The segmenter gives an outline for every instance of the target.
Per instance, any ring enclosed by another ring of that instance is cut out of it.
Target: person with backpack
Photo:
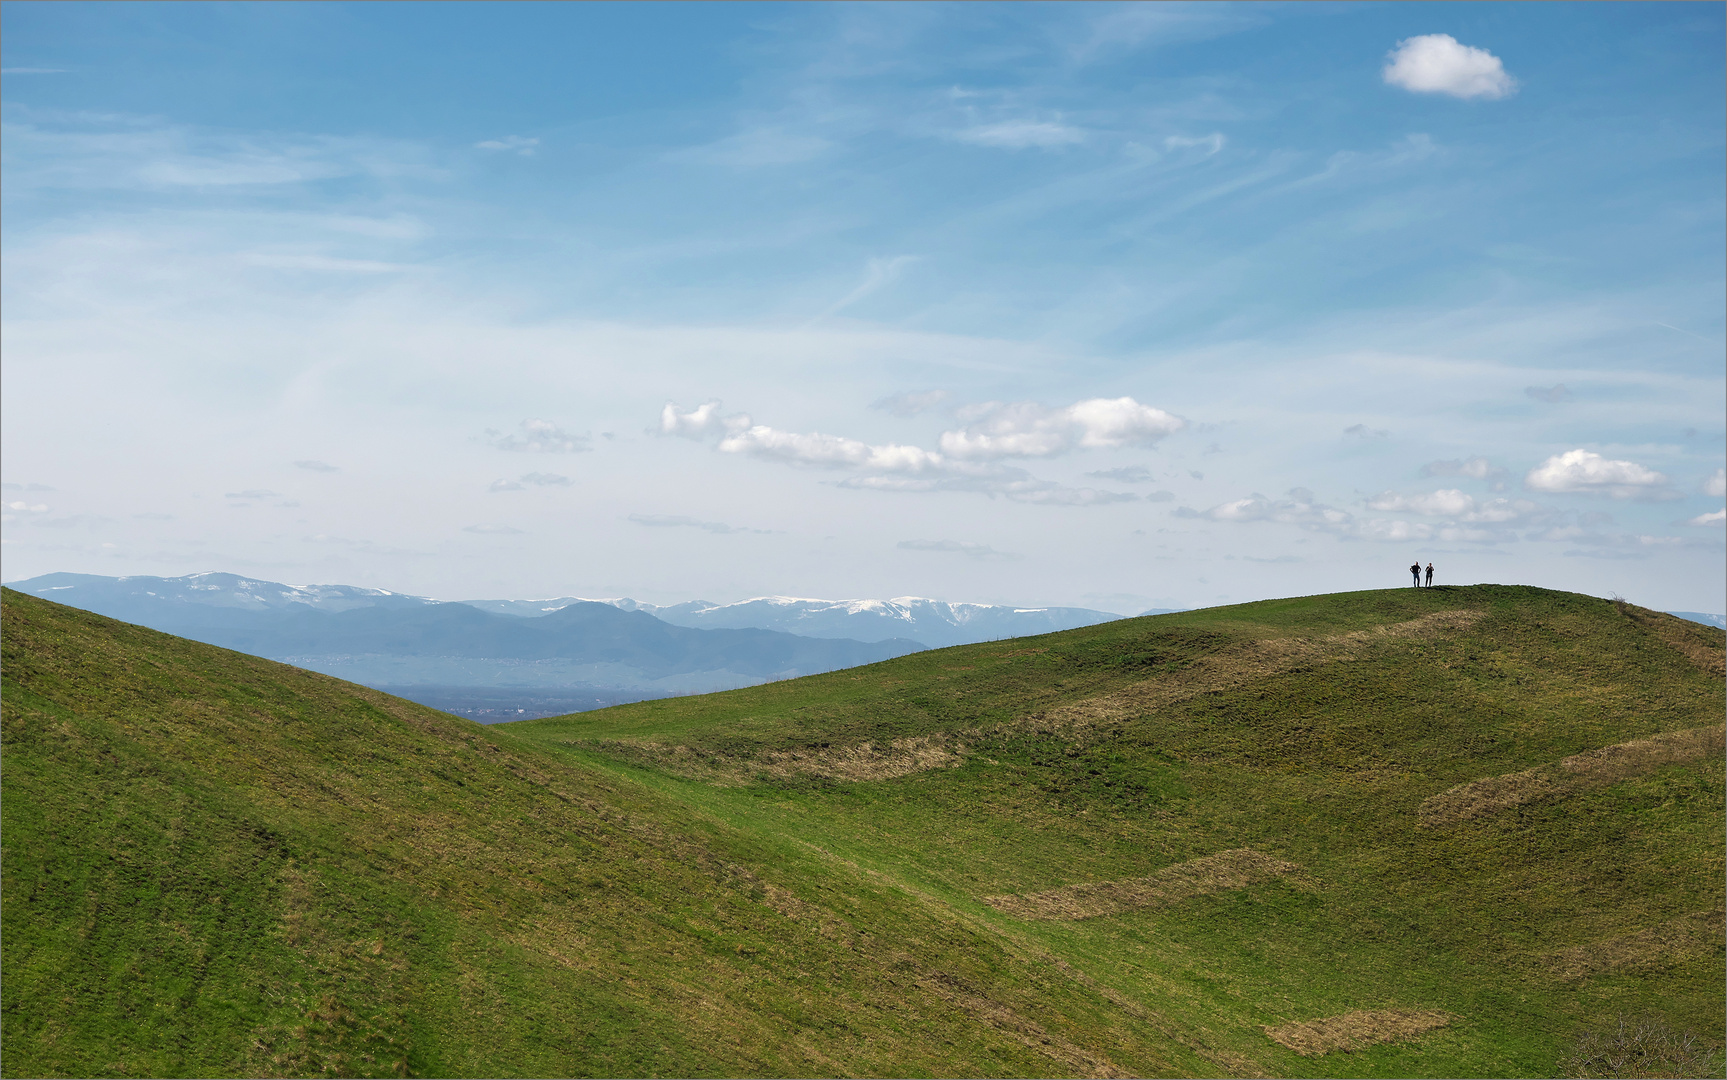
[[[1425,583],[1427,587],[1431,587],[1433,583],[1434,567],[1431,561],[1427,566],[1425,572]]]
[[[1421,569],[1419,561],[1410,567],[1412,578],[1412,584],[1416,587],[1420,587],[1421,583],[1420,579]]]

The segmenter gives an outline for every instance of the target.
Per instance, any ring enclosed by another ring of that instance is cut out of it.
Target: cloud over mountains
[[[1049,458],[1073,452],[1150,445],[1186,427],[1185,420],[1161,410],[1126,398],[1085,400],[1054,409],[1034,402],[987,402],[957,411],[963,427],[940,433],[937,451],[900,443],[873,444],[841,436],[786,431],[754,422],[748,414],[721,415],[721,403],[713,400],[687,411],[670,401],[662,408],[658,430],[661,435],[713,441],[717,451],[805,466],[854,472],[837,486],[886,491],[973,491],[1033,503],[1074,506],[1136,500],[1139,495],[1071,487],[1033,477],[1024,470],[1002,464],[1008,458]],[[891,412],[914,404],[885,399]]]

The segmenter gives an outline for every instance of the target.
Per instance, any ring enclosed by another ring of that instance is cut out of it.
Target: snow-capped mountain
[[[200,621],[208,621],[208,608],[256,612],[313,609],[332,613],[370,607],[409,608],[439,603],[432,599],[346,585],[290,585],[222,572],[206,572],[170,578],[150,576],[111,577],[56,572],[8,585],[52,600],[145,625],[154,625],[146,618],[161,618],[163,612],[195,613]]]
[[[643,611],[675,625],[693,628],[770,629],[816,638],[842,638],[870,642],[899,638],[919,641],[933,648],[1051,632],[1115,620],[1119,614],[1083,608],[1021,608],[1002,605],[952,603],[926,598],[830,600],[776,596],[760,597],[724,605],[699,600],[661,607],[624,598],[597,599],[624,610]],[[467,601],[473,606],[496,613],[535,616],[546,614],[585,598],[563,597],[540,600],[514,601]]]
[[[494,614],[538,618],[577,604],[597,602],[628,612],[643,612],[672,625],[694,629],[763,629],[815,638],[878,642],[900,639],[937,647],[1046,633],[1114,620],[1123,616],[1099,610],[1061,607],[1036,608],[949,602],[919,597],[840,600],[770,596],[726,604],[697,601],[661,606],[628,599],[563,596],[539,600],[473,600],[456,602]],[[242,618],[241,612],[286,612],[312,610],[335,613],[366,608],[410,609],[438,605],[447,601],[347,585],[292,585],[227,573],[209,572],[171,578],[142,576],[116,578],[79,574],[52,574],[14,583],[12,587],[118,618],[176,632],[180,626],[206,626]]]
[[[1727,629],[1727,618],[1720,614],[1684,611],[1673,611],[1667,613],[1677,617],[1702,624],[1719,628]]]
[[[274,659],[368,685],[391,688],[440,687],[448,699],[461,688],[510,689],[584,689],[590,698],[624,694],[636,698],[727,689],[876,662],[924,649],[917,641],[823,639],[757,628],[684,627],[614,605],[577,601],[534,619],[486,611],[470,605],[347,586],[295,586],[234,575],[209,573],[173,578],[56,574],[14,583],[11,587],[65,604],[192,639]]]

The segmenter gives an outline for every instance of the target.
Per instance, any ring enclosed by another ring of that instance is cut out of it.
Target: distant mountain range
[[[721,605],[701,600],[660,607],[627,599],[597,600],[624,610],[645,612],[671,624],[693,628],[752,628],[777,630],[814,638],[849,639],[871,642],[907,638],[935,648],[1053,632],[1116,620],[1119,614],[1083,608],[1018,608],[1009,606],[945,602],[921,597],[900,597],[889,600],[827,600],[774,596]],[[501,614],[539,617],[585,600],[574,596],[541,600],[505,601],[466,601],[472,606]],[[1158,614],[1170,609],[1156,609],[1142,614]]]
[[[1698,612],[1674,611],[1667,613],[1678,617],[1702,624],[1724,629],[1727,629],[1727,616],[1720,614],[1713,614]]]
[[[764,597],[723,605],[701,600],[662,607],[625,598],[560,597],[540,600],[472,600],[451,602],[347,585],[290,585],[225,573],[204,573],[172,578],[138,576],[118,578],[76,574],[53,574],[11,583],[11,587],[143,625],[156,626],[150,619],[193,618],[201,625],[211,621],[199,608],[243,612],[319,610],[334,613],[370,607],[404,611],[455,602],[494,614],[538,618],[581,603],[600,603],[628,612],[643,612],[672,625],[695,629],[765,629],[816,638],[877,642],[899,639],[937,647],[1053,632],[1120,619],[1119,614],[1084,608],[1033,608],[946,602],[912,596],[885,600],[840,600]],[[1154,609],[1140,614],[1159,614],[1171,609]]]
[[[175,577],[51,574],[12,583],[13,588],[111,617],[389,690],[454,712],[486,719],[575,711],[624,700],[713,691],[870,663],[918,650],[1061,630],[1117,619],[1116,614],[1079,608],[1018,608],[911,598],[840,601],[771,597],[724,605],[700,601],[661,607],[624,598],[448,601],[346,585],[295,585],[216,572]]]
[[[921,642],[899,639],[871,642],[813,638],[757,628],[691,629],[609,604],[576,601],[536,619],[500,614],[468,605],[348,586],[293,586],[230,574],[208,573],[175,578],[50,574],[12,584],[19,590],[126,621],[374,686],[435,689],[442,703],[453,701],[452,688],[589,691],[593,701],[713,691],[866,664],[923,649]]]

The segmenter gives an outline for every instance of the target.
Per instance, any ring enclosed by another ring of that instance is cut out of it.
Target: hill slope
[[[773,1074],[1550,1075],[1576,1034],[1641,1011],[1720,1043],[1723,903],[1722,633],[1623,605],[1536,589],[1484,586],[1316,597],[1130,620],[1035,638],[955,648],[765,687],[484,729],[378,693],[7,592],[4,607],[4,1030],[6,1074],[170,1073]]]

